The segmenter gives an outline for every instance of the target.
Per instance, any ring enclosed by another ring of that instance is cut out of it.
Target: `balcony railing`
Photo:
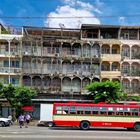
[[[21,68],[13,68],[11,66],[9,70],[9,67],[0,67],[0,73],[5,74],[10,74],[8,73],[12,74],[16,74],[21,73]]]
[[[121,54],[102,54],[101,57],[102,60],[105,61],[121,61]]]
[[[138,52],[139,53],[132,54],[132,59],[140,59],[140,53]]]
[[[104,78],[115,78],[116,77],[117,78],[121,76],[121,72],[119,71],[101,71],[101,77]]]

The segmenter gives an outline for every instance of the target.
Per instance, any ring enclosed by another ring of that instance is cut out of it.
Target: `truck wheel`
[[[140,123],[135,123],[134,128],[135,131],[140,131]]]
[[[52,122],[48,122],[48,126],[51,127],[55,126],[54,125],[54,123]]]
[[[82,121],[80,124],[80,128],[83,130],[88,130],[90,127],[90,125],[88,121]]]

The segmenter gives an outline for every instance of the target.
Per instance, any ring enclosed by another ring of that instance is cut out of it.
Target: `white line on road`
[[[131,137],[129,136],[130,137],[126,136],[128,137],[124,136],[109,136],[111,137],[107,136],[74,136],[68,135],[64,136],[60,135],[54,136],[49,136],[45,135],[47,136],[37,135],[4,135],[2,136],[1,134],[0,138],[14,139],[15,138],[32,138],[36,139],[43,138],[58,139],[102,139],[102,140],[106,139],[110,140],[114,139],[115,140],[138,140],[139,137]]]

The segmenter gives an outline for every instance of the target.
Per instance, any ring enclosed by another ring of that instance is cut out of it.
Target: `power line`
[[[111,15],[97,16],[62,16],[64,17],[60,16],[55,17],[53,16],[0,16],[1,19],[43,19],[47,18],[52,19],[62,19],[77,18],[108,18],[123,17],[140,17],[140,14],[133,14],[131,15]]]

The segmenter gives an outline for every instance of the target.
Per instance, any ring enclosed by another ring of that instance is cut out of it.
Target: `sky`
[[[23,26],[48,27],[67,28],[80,28],[82,23],[83,24],[92,24],[113,25],[140,25],[140,0],[0,0],[0,23],[1,23],[6,26],[16,26],[14,27]]]

